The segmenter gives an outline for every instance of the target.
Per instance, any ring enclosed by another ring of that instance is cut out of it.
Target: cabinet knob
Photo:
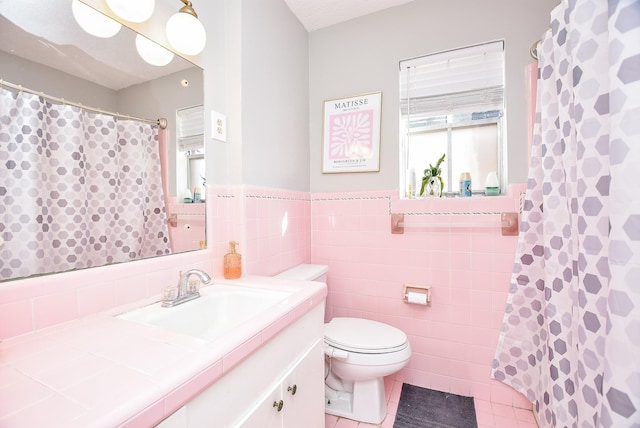
[[[297,391],[297,386],[295,383],[293,386],[289,386],[287,389],[287,391],[291,393],[291,395],[295,395]]]
[[[278,409],[277,410],[279,413],[282,410],[283,406],[283,400],[279,400],[281,401],[274,401],[273,403],[273,407]]]

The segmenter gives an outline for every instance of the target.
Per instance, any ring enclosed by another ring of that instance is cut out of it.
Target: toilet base
[[[326,385],[325,386],[325,413],[367,423],[378,424],[382,422],[386,416],[387,411],[386,404],[383,378],[361,381],[357,381],[353,383],[353,392],[341,391],[337,391]]]

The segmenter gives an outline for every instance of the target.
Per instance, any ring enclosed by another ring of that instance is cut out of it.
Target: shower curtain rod
[[[48,95],[43,92],[23,87],[22,85],[17,85],[0,79],[0,90],[3,86],[19,92],[25,92],[40,96],[55,103],[72,106],[98,113],[105,114],[120,118],[137,120],[149,123],[156,123],[161,129],[165,129],[167,126],[167,120],[164,118],[160,118],[155,120],[125,115],[87,106],[80,103],[71,102],[64,99]]]
[[[534,42],[531,47],[530,50],[530,54],[533,59],[537,61],[539,58],[538,59],[537,47],[541,40],[537,40],[539,41]]]

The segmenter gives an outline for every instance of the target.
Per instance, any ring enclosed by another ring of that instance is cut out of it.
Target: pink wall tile
[[[136,276],[128,277],[116,282],[115,288],[116,307],[127,303],[131,303],[143,299],[147,295],[147,279],[145,275]]]
[[[33,302],[34,329],[39,329],[43,328],[74,319],[78,318],[78,311],[77,294],[75,290],[71,290],[35,298]]]
[[[99,283],[101,284],[92,285],[85,287],[78,288],[78,315],[82,316],[106,310],[115,306],[115,288],[112,283]]]
[[[22,280],[15,280],[0,284],[0,304],[9,303],[36,297],[44,293],[44,281],[43,277],[36,277]]]
[[[26,333],[33,330],[32,304],[31,300],[26,299],[0,305],[0,340]]]
[[[413,353],[410,365],[395,375],[396,380],[405,380],[414,384],[489,400],[493,395],[500,400],[517,400],[518,394],[490,379],[492,359],[500,328],[508,291],[517,237],[502,237],[498,216],[405,216],[406,224],[421,224],[414,228],[407,227],[402,235],[391,235],[389,212],[417,212],[518,210],[519,193],[511,189],[508,196],[492,198],[399,201],[394,192],[363,192],[314,194],[310,204],[312,212],[311,233],[313,237],[311,244],[312,262],[329,264],[327,319],[338,316],[367,316],[399,327],[409,335]],[[405,283],[432,285],[432,307],[418,307],[402,302],[402,288]],[[474,221],[479,227],[470,226]]]
[[[242,190],[241,205],[244,211],[244,224],[245,248],[243,249],[245,258],[245,272],[251,274],[274,275],[294,265],[310,261],[311,253],[310,213],[308,206],[310,198],[308,193],[262,188],[251,186],[245,186]]]

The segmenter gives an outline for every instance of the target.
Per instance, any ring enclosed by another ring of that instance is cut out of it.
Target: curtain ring
[[[166,129],[168,125],[168,122],[166,118],[160,118],[158,119],[157,120],[157,124],[160,128],[161,129]]]
[[[540,40],[533,43],[530,49],[530,53],[531,57],[537,61],[539,59],[537,49],[538,45],[540,42]]]

